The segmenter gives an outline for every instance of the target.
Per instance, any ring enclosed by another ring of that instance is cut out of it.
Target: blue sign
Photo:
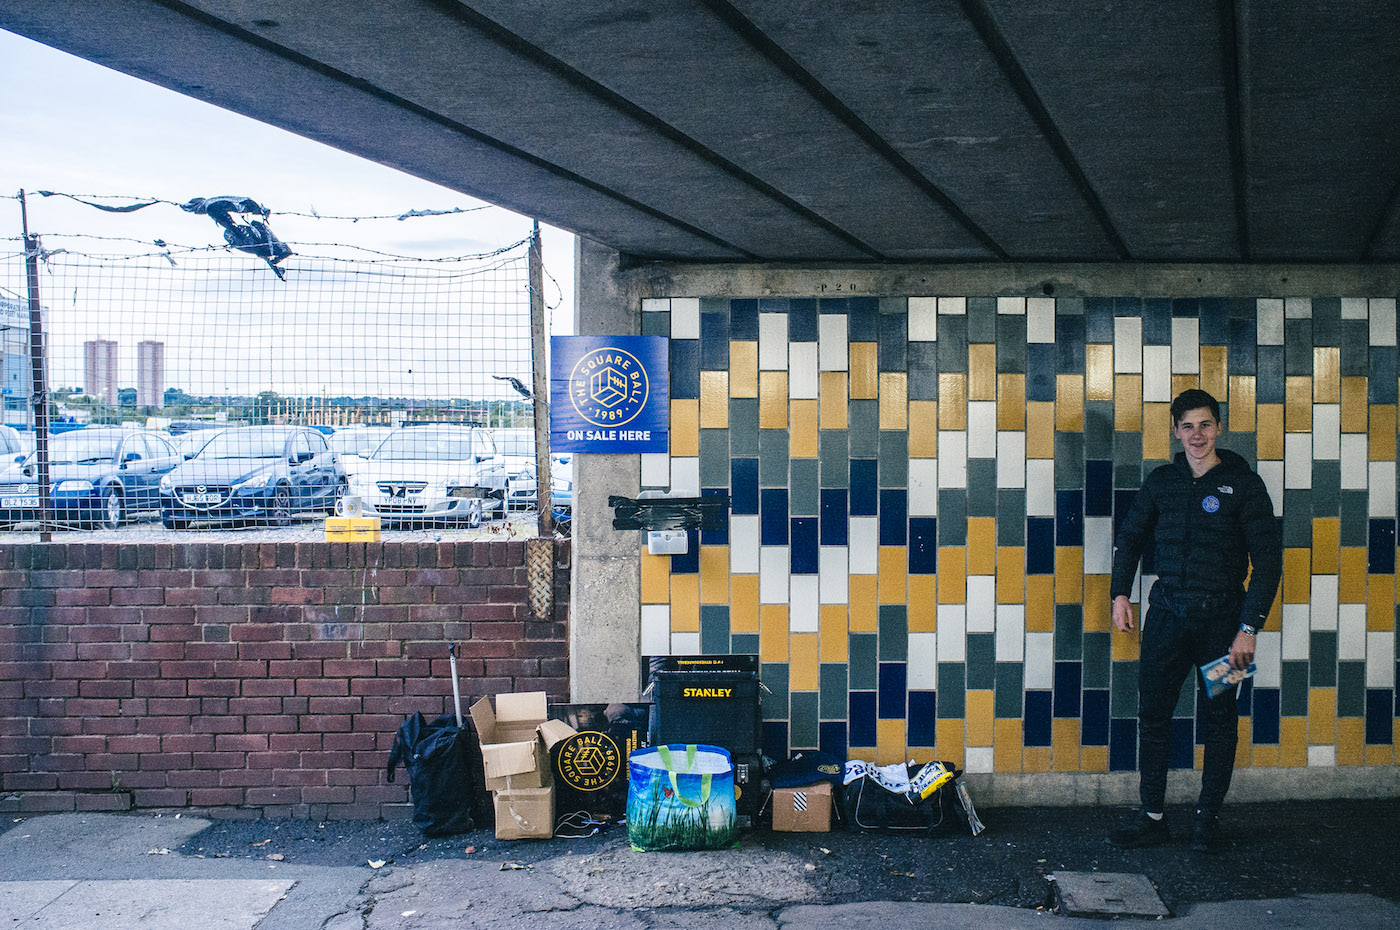
[[[551,336],[550,425],[550,448],[555,453],[631,453],[668,451],[669,395],[668,339],[656,336]]]

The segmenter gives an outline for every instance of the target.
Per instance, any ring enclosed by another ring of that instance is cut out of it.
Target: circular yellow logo
[[[583,731],[566,738],[560,749],[558,766],[561,777],[567,785],[578,790],[595,791],[606,787],[613,782],[621,768],[621,755],[615,742],[604,733],[593,731]]]
[[[627,351],[611,347],[592,350],[578,360],[571,373],[569,387],[572,403],[579,415],[594,426],[618,426],[628,423],[642,411],[649,395],[649,380],[645,368],[637,358]]]

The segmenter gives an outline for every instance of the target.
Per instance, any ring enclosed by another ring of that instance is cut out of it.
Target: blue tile
[[[759,462],[757,458],[734,458],[731,462],[731,513],[743,515],[757,515],[759,511],[759,492],[758,469]]]
[[[1284,403],[1286,398],[1284,370],[1284,347],[1279,345],[1259,345],[1257,349],[1256,403]]]
[[[1368,387],[1369,402],[1373,404],[1393,404],[1397,402],[1397,348],[1393,346],[1372,346],[1371,351]]]
[[[937,519],[930,517],[913,517],[909,519],[908,570],[910,574],[937,574]]]
[[[967,317],[963,315],[946,315],[940,316],[937,326],[937,347],[938,369],[940,373],[966,373],[968,369]]]
[[[750,655],[757,656],[760,648],[759,633],[748,633],[744,634],[736,633],[731,636],[729,655]]]
[[[760,298],[758,301],[758,307],[759,313],[788,313],[790,302],[788,298]]]
[[[1112,516],[1113,498],[1113,461],[1095,460],[1085,460],[1085,486],[1084,509],[1085,517]]]
[[[788,735],[788,723],[784,721],[764,721],[762,725],[762,747],[763,753],[771,758],[785,759],[789,756]]]
[[[760,492],[761,501],[760,512],[761,546],[781,546],[788,545],[789,539],[788,492],[787,488],[764,488]]]
[[[753,299],[732,299],[730,303],[729,318],[729,329],[730,339],[734,341],[756,341],[758,337],[758,301]]]
[[[699,398],[700,377],[699,341],[691,338],[670,341],[670,397],[675,398]]]
[[[881,662],[879,669],[878,711],[880,719],[906,719],[907,664],[903,662]]]
[[[1056,379],[1055,375],[1056,357],[1056,346],[1052,343],[1034,343],[1027,346],[1027,366],[1026,399],[1031,402],[1054,402],[1056,398]]]
[[[794,299],[789,300],[788,313],[788,334],[790,342],[814,342],[818,340],[817,303],[815,299]]]
[[[1054,667],[1053,713],[1056,718],[1076,718],[1081,716],[1081,695],[1082,671],[1080,661],[1056,661]]]
[[[1166,298],[1147,298],[1142,301],[1142,327],[1143,345],[1148,346],[1170,346],[1172,341],[1172,311],[1171,300]]]
[[[908,696],[908,719],[906,741],[909,746],[931,747],[936,745],[936,724],[937,714],[936,691],[909,691]]]
[[[1340,374],[1344,377],[1365,377],[1369,375],[1369,320],[1343,320],[1340,324]]]
[[[1200,301],[1196,298],[1177,298],[1172,300],[1172,314],[1174,318],[1197,318],[1200,314]]]
[[[908,609],[906,605],[902,604],[883,604],[878,606],[878,659],[883,662],[906,662],[908,658]]]
[[[849,300],[846,298],[820,298],[818,301],[818,308],[819,314],[849,314]]]
[[[878,512],[878,461],[874,459],[851,459],[850,464],[850,513],[854,516],[875,516]]]
[[[1341,345],[1341,300],[1337,297],[1314,297],[1311,302],[1314,345],[1318,347],[1337,347]]]
[[[1056,545],[1063,547],[1083,546],[1084,537],[1083,491],[1078,490],[1061,490],[1056,492]]]
[[[1028,517],[1026,521],[1026,574],[1053,574],[1055,569],[1055,519],[1050,517]]]
[[[647,336],[660,336],[670,338],[670,314],[663,312],[642,312],[640,335]]]
[[[1369,745],[1390,745],[1393,741],[1394,714],[1392,689],[1368,689],[1366,695],[1365,742]]]
[[[878,686],[878,635],[874,633],[849,633],[848,638],[848,663],[849,685],[852,690],[875,690]]]
[[[1255,687],[1252,694],[1251,737],[1254,745],[1275,745],[1279,744],[1280,726],[1280,689]]]
[[[705,529],[701,531],[701,543],[705,545],[728,545],[729,539],[729,524],[730,512],[727,508],[722,511],[720,525],[713,529]],[[728,495],[728,489],[722,488],[701,488],[701,498],[724,497]]]
[[[879,491],[879,530],[880,546],[899,546],[907,544],[907,491],[903,489],[887,489]]]
[[[1230,319],[1229,324],[1229,336],[1227,362],[1229,374],[1245,376],[1257,374],[1257,331],[1256,320],[1251,319]]]
[[[1083,709],[1081,727],[1081,743],[1085,746],[1109,746],[1110,734],[1109,690],[1093,689],[1083,691]]]
[[[939,694],[938,712],[941,719],[963,719],[966,714],[966,673],[965,664],[960,662],[938,662],[937,667],[936,688]]]
[[[991,344],[996,342],[997,299],[989,297],[968,297],[966,303],[966,314],[963,318],[967,324],[967,337],[970,344]]]
[[[790,698],[789,735],[789,749],[816,749],[819,744],[818,722],[819,718],[819,695],[815,692],[792,692]]]
[[[1111,720],[1109,746],[1109,771],[1132,771],[1137,769],[1137,720],[1130,718],[1118,718]]]
[[[939,492],[938,502],[940,545],[947,546],[960,546],[966,544],[967,514],[967,491],[960,489],[944,489]]]
[[[908,320],[907,315],[886,313],[878,315],[878,370],[884,372],[903,372],[907,370],[907,361],[906,348],[908,344],[907,326]]]
[[[1242,717],[1248,717],[1252,714],[1253,678],[1246,678],[1239,686],[1237,692],[1237,712]]]
[[[847,490],[822,488],[820,492],[820,544],[826,546],[844,546],[848,544]]]
[[[700,621],[701,645],[701,653],[708,655],[728,655],[731,644],[729,605],[702,605]]]
[[[1391,519],[1370,519],[1369,524],[1368,574],[1395,574],[1396,536],[1396,521]]]
[[[843,721],[824,721],[819,723],[819,749],[836,757],[844,762],[847,755],[847,724]]]
[[[1190,718],[1174,718],[1171,722],[1169,741],[1169,769],[1190,769],[1194,767],[1194,721]]]
[[[866,747],[875,747],[877,738],[877,697],[874,691],[852,691],[849,698],[849,742],[851,746]]]
[[[1309,376],[1313,375],[1314,355],[1313,328],[1311,319],[1296,319],[1285,319],[1284,328],[1284,343],[1285,375],[1298,376]]]
[[[1085,374],[1085,324],[1083,316],[1056,316],[1056,370],[1058,374]]]
[[[791,519],[791,530],[790,557],[791,573],[797,575],[814,575],[818,573],[819,563],[819,540],[818,517],[798,517]]]
[[[877,342],[879,337],[879,298],[849,298],[848,303],[848,315],[849,341],[854,342]]]
[[[1230,319],[1225,300],[1218,298],[1200,298],[1199,303],[1199,339],[1201,345],[1228,346],[1230,341]]]
[[[1052,745],[1052,692],[1043,690],[1029,690],[1025,696],[1025,714],[1023,722],[1023,745],[1030,747],[1042,746],[1047,747]]]
[[[1114,494],[1113,527],[1115,538],[1134,501],[1138,490],[1116,490]]]
[[[1084,309],[1085,331],[1085,342],[1089,344],[1113,344],[1114,338],[1115,299],[1111,298],[1086,298]],[[1123,299],[1124,307],[1123,316],[1138,316],[1140,312],[1140,302],[1136,299]]]
[[[909,401],[932,401],[938,398],[938,342],[917,341],[908,343],[907,350],[908,381],[907,394]]]
[[[701,370],[727,370],[729,366],[729,318],[727,313],[715,313],[707,312],[701,314],[700,325]]]
[[[695,530],[687,530],[687,550],[685,554],[671,556],[671,574],[698,574],[699,568],[699,532]]]

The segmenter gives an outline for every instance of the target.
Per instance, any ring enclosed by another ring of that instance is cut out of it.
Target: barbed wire
[[[137,253],[101,253],[69,248],[52,249],[42,248],[38,251],[41,256],[72,254],[96,260],[119,261],[147,258],[165,258],[198,253],[230,253],[235,251],[233,247],[223,244],[188,245],[167,243],[164,239],[149,240],[130,237],[103,236],[85,233],[46,232],[41,235],[43,239],[72,239],[129,243],[155,249]],[[450,263],[489,259],[512,251],[529,243],[528,237],[486,252],[433,257],[411,256],[374,249],[350,243],[293,241],[287,244],[298,247],[297,256],[309,259],[335,259],[343,256],[321,255],[304,251],[310,248],[325,248],[346,249],[358,253],[378,256],[385,261],[433,263]],[[27,254],[23,247],[12,252],[0,254],[0,258],[11,258]],[[22,237],[1,237],[0,241],[23,243]]]
[[[105,211],[133,212],[146,207],[161,204],[183,209],[184,203],[166,198],[117,194],[76,194],[65,192],[38,190],[33,192],[43,197],[62,197]],[[492,203],[469,207],[462,207],[413,209],[399,213],[371,215],[350,215],[328,214],[317,211],[269,210],[269,215],[290,216],[323,220],[358,222],[362,221],[391,219],[397,221],[425,217],[473,213],[496,208]],[[123,207],[111,207],[88,202],[95,200],[120,200],[133,202]],[[20,199],[21,195],[17,193],[13,195],[5,195],[7,199]]]

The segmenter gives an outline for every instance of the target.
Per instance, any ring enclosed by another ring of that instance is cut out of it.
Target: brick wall
[[[404,716],[418,710],[431,717],[452,709],[447,643],[457,641],[464,707],[482,694],[544,689],[554,701],[567,699],[568,542],[554,545],[554,615],[544,622],[533,619],[527,587],[526,542],[493,540],[467,543],[69,544],[0,545],[0,809],[13,811],[94,810],[183,806],[319,818],[406,816],[406,774],[390,785],[384,771],[391,742]]]

